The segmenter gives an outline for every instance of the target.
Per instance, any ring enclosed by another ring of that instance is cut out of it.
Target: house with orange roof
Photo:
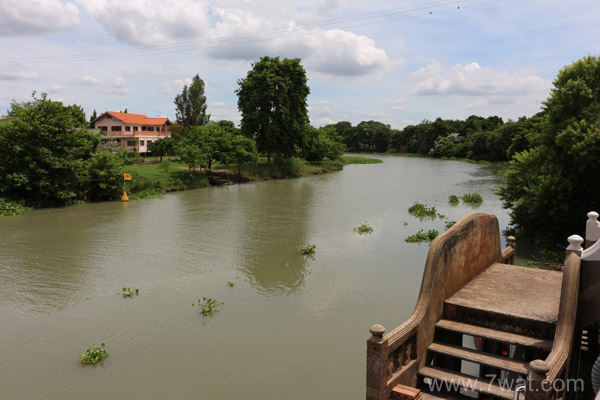
[[[150,118],[141,114],[137,114],[107,111],[102,114],[92,121],[95,128],[102,131],[102,139],[100,147],[108,149],[116,148],[135,149],[142,153],[148,152],[148,144],[161,138],[171,137],[171,132],[167,129],[171,123],[168,118],[164,117],[160,118]]]

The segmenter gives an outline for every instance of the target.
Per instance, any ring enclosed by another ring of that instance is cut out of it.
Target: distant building
[[[463,136],[459,133],[451,133],[447,136],[450,138],[454,139],[455,143],[462,143],[465,141],[465,137]]]
[[[171,132],[167,129],[171,123],[168,118],[150,118],[144,115],[109,111],[102,114],[92,121],[95,128],[102,131],[101,148],[111,149],[116,148],[135,149],[141,152],[148,152],[148,144],[161,138],[171,137]]]

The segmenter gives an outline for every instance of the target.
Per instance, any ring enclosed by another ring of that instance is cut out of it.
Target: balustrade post
[[[507,237],[506,238],[506,242],[507,246],[511,247],[514,251],[514,252],[509,259],[504,262],[508,264],[514,265],[514,261],[516,252],[516,238],[513,236],[509,236]]]
[[[384,343],[383,336],[385,332],[385,327],[375,323],[369,330],[372,336],[367,341],[367,382],[366,400],[384,400],[385,389],[387,382],[387,368],[388,350]]]
[[[530,362],[529,367],[530,372],[527,377],[527,383],[525,391],[525,400],[545,400],[550,398],[552,385],[548,380],[546,376],[547,373],[550,369],[548,365],[545,361],[537,359]]]
[[[588,218],[586,223],[585,244],[585,248],[588,248],[600,239],[600,222],[598,220],[599,215],[596,211],[592,211],[587,214]]]
[[[581,245],[584,241],[584,240],[581,236],[577,235],[572,235],[568,237],[569,246],[566,249],[566,256],[567,256],[571,253],[576,253],[580,256],[582,255],[583,249]]]

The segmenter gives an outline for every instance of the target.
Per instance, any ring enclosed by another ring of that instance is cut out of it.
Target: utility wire
[[[461,10],[461,6],[449,8],[446,6],[459,4],[477,0],[442,0],[417,5],[391,9],[346,17],[342,17],[316,22],[312,22],[296,25],[292,27],[278,28],[199,41],[183,42],[174,44],[105,52],[21,58],[11,58],[1,57],[0,61],[41,62],[76,62],[108,60],[152,56],[186,52],[223,47],[229,47],[323,33],[322,27],[330,26],[340,29],[345,29],[427,16]],[[471,8],[499,2],[505,0],[493,0],[485,2],[467,5],[462,5],[462,8]],[[418,14],[387,18],[391,16],[422,10],[431,10]],[[374,21],[352,24],[353,21],[367,20],[380,18]],[[443,9],[436,10],[435,7],[444,7]],[[302,32],[301,28],[309,28]]]

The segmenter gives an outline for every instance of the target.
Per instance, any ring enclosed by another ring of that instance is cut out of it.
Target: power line
[[[167,45],[152,46],[123,50],[104,52],[50,56],[15,58],[1,57],[0,61],[39,62],[80,62],[130,58],[135,57],[144,57],[226,47],[236,46],[316,34],[323,32],[323,27],[346,29],[400,20],[427,16],[461,10],[461,6],[451,8],[447,6],[461,4],[463,9],[476,7],[503,1],[505,0],[495,0],[467,5],[462,4],[473,0],[439,0],[412,6],[402,7],[344,17],[335,18],[321,21],[299,24],[292,27],[283,27],[249,33],[233,35],[198,41],[183,42]],[[412,15],[401,15],[422,10],[429,11]],[[368,22],[353,24],[354,21],[373,20]],[[396,17],[388,18],[395,15]]]

